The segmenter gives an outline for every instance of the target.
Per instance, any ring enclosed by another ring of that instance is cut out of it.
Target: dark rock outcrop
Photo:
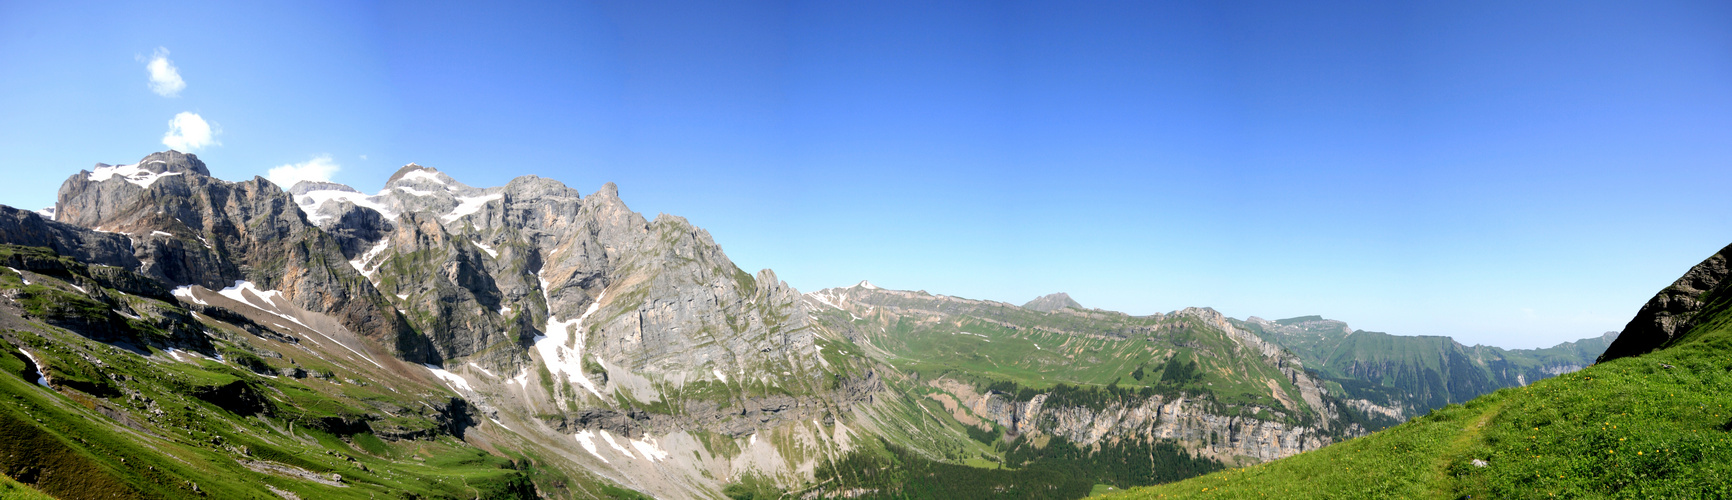
[[[242,380],[237,380],[224,384],[200,387],[193,390],[193,395],[199,399],[237,415],[248,416],[270,413],[272,408],[271,401],[249,382]]]
[[[1727,259],[1732,256],[1732,245],[1720,250],[1692,268],[1670,286],[1662,290],[1647,302],[1600,357],[1597,362],[1644,354],[1668,346],[1696,326],[1698,317],[1705,317],[1703,313],[1732,306],[1732,293],[1728,293],[1729,282],[1726,278],[1732,272]]]

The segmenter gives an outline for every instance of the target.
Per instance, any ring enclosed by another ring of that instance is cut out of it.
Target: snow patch
[[[36,213],[51,220],[55,220],[56,208],[54,207],[47,207],[36,211]]]
[[[178,172],[169,172],[157,173],[142,169],[136,164],[115,166],[99,167],[89,174],[87,179],[96,182],[103,182],[117,176],[130,183],[147,188],[160,178],[182,174]]]
[[[360,358],[369,362],[380,368],[385,368],[371,357],[328,335],[306,324],[296,317],[280,312],[275,300],[283,299],[281,292],[274,290],[261,290],[251,281],[237,280],[234,286],[228,287],[218,292],[219,294],[255,308],[263,312],[277,316],[299,325],[307,330],[331,340]],[[248,299],[249,291],[252,296],[262,300],[263,304]],[[289,329],[280,325],[275,325],[280,328]],[[317,340],[312,340],[322,346]]]
[[[528,370],[524,369],[520,374],[510,380],[512,382],[520,385],[520,388],[526,390],[529,374]]]
[[[599,430],[599,435],[613,448],[623,454],[629,459],[632,458],[637,458],[627,449],[618,443],[610,433],[605,430]]]
[[[160,236],[172,238],[174,235],[170,233],[158,230],[154,230],[151,234],[153,236]]]
[[[713,369],[712,372],[723,384],[727,384],[727,377],[721,371]]]
[[[431,191],[425,191],[406,186],[399,186],[394,189],[416,196],[429,196],[435,194]]]
[[[282,297],[281,292],[273,290],[261,290],[253,283],[249,281],[237,280],[234,285],[223,289],[217,293],[233,300],[262,308],[262,306],[249,300],[246,294],[250,292],[255,296],[274,308],[273,299]],[[300,324],[300,320],[269,310],[267,311]]]
[[[490,377],[499,378],[494,373],[486,369],[481,367],[477,364],[473,362],[468,364],[475,369],[480,371]]]
[[[441,218],[446,222],[452,222],[460,218],[480,211],[485,204],[492,201],[503,199],[503,193],[497,193],[492,195],[468,197],[458,197],[459,205],[450,213]]]
[[[610,463],[607,459],[603,457],[598,453],[596,445],[593,440],[595,433],[589,430],[584,430],[575,434],[574,437],[584,449],[597,458],[602,460],[605,463]]]
[[[46,376],[46,371],[44,365],[40,362],[28,351],[23,349],[19,349],[19,352],[29,359],[36,369],[38,371],[39,377],[36,382],[45,387],[51,387]]]
[[[455,390],[461,387],[461,392],[474,392],[468,381],[460,376],[443,369],[430,364],[423,364],[423,366],[430,370],[435,376],[446,381],[448,386]]]
[[[881,288],[875,286],[866,280],[863,280],[855,286],[870,290],[877,290]]]
[[[990,337],[981,334],[973,333],[965,331],[961,331],[957,333],[952,333],[952,335],[957,335],[957,334],[973,336],[979,337],[986,340],[985,341],[990,343]]]
[[[364,275],[370,277],[371,273],[367,268],[369,263],[380,254],[389,247],[389,239],[382,239],[362,255],[353,260],[349,261],[349,264]]]
[[[568,321],[561,321],[550,312],[543,335],[534,338],[534,345],[541,355],[550,373],[555,375],[563,373],[599,398],[606,399],[584,373],[581,355],[585,346],[585,334],[583,328],[583,322],[599,309],[600,304],[605,296],[605,289],[578,318]],[[548,295],[548,283],[538,276],[544,296],[544,303],[552,304],[551,299]]]
[[[408,180],[417,179],[423,179],[440,184],[445,184],[445,181],[439,178],[437,174],[426,170],[414,170],[404,174],[400,179]]]
[[[23,272],[19,271],[18,269],[7,266],[7,268],[15,273],[19,274],[21,280],[23,284],[27,286],[32,283],[24,276]]]
[[[499,253],[489,246],[485,244],[478,241],[471,241],[475,246],[487,253],[490,257],[497,258]]]
[[[397,214],[383,204],[375,201],[376,197],[352,191],[332,190],[316,190],[300,195],[301,205],[311,209],[307,211],[309,220],[315,224],[321,223],[335,217],[331,215],[322,216],[314,214],[318,208],[329,202],[336,201],[347,201],[357,206],[372,209],[379,212],[388,219],[394,219]]]
[[[830,301],[823,295],[817,292],[813,292],[806,295],[824,304],[837,309],[842,309],[841,307],[835,304]]]
[[[660,460],[664,461],[672,455],[666,451],[661,449],[653,439],[646,435],[643,440],[635,440],[631,441],[631,445],[641,454],[652,462]]]

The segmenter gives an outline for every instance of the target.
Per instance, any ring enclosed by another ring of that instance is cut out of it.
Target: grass
[[[902,370],[919,374],[924,379],[950,377],[983,387],[1000,380],[1035,389],[1049,389],[1061,384],[1098,389],[1115,383],[1127,389],[1157,386],[1165,361],[1176,356],[1197,362],[1200,376],[1186,388],[1191,392],[1205,393],[1225,411],[1237,408],[1269,408],[1281,413],[1249,411],[1245,416],[1282,421],[1311,411],[1308,407],[1288,408],[1273,396],[1267,382],[1273,380],[1290,402],[1302,401],[1288,377],[1259,357],[1239,354],[1238,344],[1221,333],[1185,317],[1147,318],[1112,315],[1088,323],[1066,314],[1046,314],[1004,307],[1005,311],[959,313],[934,324],[910,315],[886,322],[877,344],[896,355],[889,361]],[[1165,327],[1172,333],[1141,337],[1113,338],[1109,333]],[[1037,327],[1078,329],[1098,335],[1082,336],[1041,330]],[[1006,319],[1022,322],[1015,329],[995,322]],[[1140,370],[1145,373],[1141,381],[1132,376]]]
[[[5,475],[0,475],[0,500],[53,500],[53,498],[42,493],[26,485],[20,483]]]
[[[1127,492],[1108,498],[1552,498],[1723,498],[1732,496],[1732,399],[1732,331],[1721,326],[1714,330],[1692,332],[1692,341],[1646,355],[1614,360],[1524,387],[1503,389],[1459,405],[1450,405],[1382,432],[1265,464]]]

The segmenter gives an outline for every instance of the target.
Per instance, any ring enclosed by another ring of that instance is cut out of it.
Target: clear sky
[[[1367,330],[1453,336],[1466,343],[1530,348],[1620,329],[1647,298],[1732,239],[1732,4],[1724,2],[1365,2],[832,2],[554,3],[482,8],[431,2],[220,2],[165,5],[0,1],[0,203],[27,208],[49,206],[63,179],[98,162],[129,163],[171,144],[200,154],[218,177],[239,181],[287,165],[371,192],[405,162],[435,167],[473,186],[495,186],[523,173],[555,178],[587,193],[612,180],[634,210],[682,215],[708,230],[742,269],[771,268],[803,292],[869,279],[881,286],[1019,303],[1048,292],[1067,291],[1084,305],[1141,314],[1208,305],[1234,317],[1321,314]]]

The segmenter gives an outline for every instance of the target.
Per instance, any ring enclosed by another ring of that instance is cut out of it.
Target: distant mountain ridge
[[[1044,312],[1052,312],[1060,309],[1067,308],[1084,309],[1082,305],[1078,303],[1065,293],[1060,292],[1036,298],[1022,305],[1023,308]]]
[[[1443,336],[1402,336],[1351,329],[1346,323],[1313,315],[1273,321],[1252,317],[1241,324],[1264,338],[1292,351],[1348,398],[1375,401],[1384,406],[1401,408],[1404,415],[1415,415],[1442,406],[1465,401],[1500,388],[1526,385],[1538,380],[1578,370],[1590,365],[1619,336],[1615,331],[1543,349],[1505,349],[1484,345],[1467,346]]]

